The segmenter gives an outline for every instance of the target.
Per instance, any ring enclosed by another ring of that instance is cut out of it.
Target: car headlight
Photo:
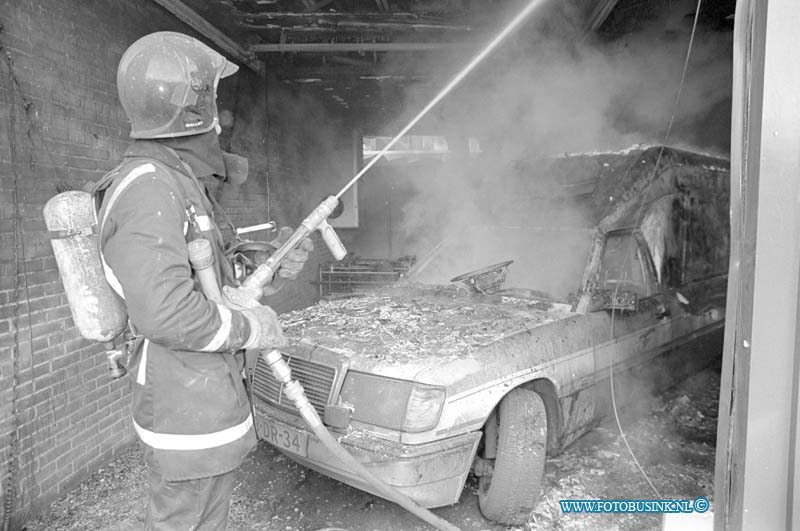
[[[414,433],[429,430],[437,424],[445,400],[445,389],[440,386],[418,383],[406,380],[364,373],[356,371],[348,371],[340,396],[343,401],[353,407],[352,419],[361,422],[391,429]]]
[[[406,413],[403,425],[403,430],[407,432],[421,432],[433,428],[437,423],[441,412],[445,397],[445,389],[442,387],[417,383],[412,385],[406,409]]]

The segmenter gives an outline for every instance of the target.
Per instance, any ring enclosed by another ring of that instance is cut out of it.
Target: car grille
[[[283,358],[288,364],[292,373],[292,378],[297,380],[304,388],[306,396],[321,418],[324,416],[324,409],[329,402],[336,377],[336,367],[314,362],[302,358],[294,357],[283,354]],[[286,410],[296,412],[297,410],[291,400],[287,398],[280,383],[275,379],[267,363],[259,356],[253,376],[252,392],[257,398]]]

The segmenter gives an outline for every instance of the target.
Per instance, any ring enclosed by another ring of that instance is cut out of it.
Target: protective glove
[[[241,310],[242,314],[247,318],[250,325],[251,332],[249,337],[243,348],[246,349],[261,349],[287,346],[288,342],[283,334],[277,315],[269,306],[257,306]]]
[[[276,276],[286,279],[292,280],[296,279],[303,268],[314,248],[313,242],[310,238],[306,237],[296,248],[288,252],[277,271]],[[294,231],[291,227],[286,226],[280,228],[276,237],[270,244],[278,248],[290,238]]]

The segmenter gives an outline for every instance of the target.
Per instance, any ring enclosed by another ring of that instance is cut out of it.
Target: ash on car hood
[[[281,320],[286,335],[350,357],[351,368],[395,375],[399,366],[405,367],[404,375],[445,362],[467,357],[477,349],[514,334],[570,315],[569,305],[499,295],[487,296],[466,296],[448,288],[382,290],[356,297],[321,301],[312,307],[283,314]]]

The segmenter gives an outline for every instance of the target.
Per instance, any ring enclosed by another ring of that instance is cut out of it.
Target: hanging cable
[[[615,395],[614,386],[614,377],[613,364],[614,366],[613,349],[611,363],[609,367],[609,378],[611,390],[612,407],[615,419],[620,435],[627,450],[639,471],[654,492],[657,498],[661,499],[662,495],[652,482],[637,458],[630,445],[621,424],[618,412]],[[612,309],[611,317],[610,334],[613,341],[614,335],[615,313],[615,309]],[[615,298],[618,293],[619,282],[615,287]]]
[[[21,214],[19,206],[18,177],[16,156],[15,133],[15,81],[11,67],[12,60],[7,50],[2,49],[8,68],[8,85],[6,107],[9,111],[9,116],[7,132],[10,151],[10,162],[12,177],[12,196],[14,223],[14,298],[15,304],[14,319],[12,323],[11,370],[11,408],[12,422],[10,435],[6,485],[4,489],[3,512],[3,531],[8,531],[11,517],[17,497],[17,480],[19,469],[19,431],[20,427],[19,418],[19,325],[21,313],[20,290],[20,275],[22,267],[19,253],[22,240],[21,229]],[[23,277],[27,276],[23,270]]]
[[[702,0],[698,0],[689,42],[680,80],[670,119],[654,165],[653,170],[647,185],[642,193],[640,203],[637,209],[634,226],[638,226],[641,221],[645,202],[649,190],[655,179],[665,147],[671,133],[685,84],[687,72],[697,28]],[[614,354],[613,349],[609,367],[609,378],[613,412],[619,433],[628,452],[636,466],[655,494],[658,499],[661,495],[639,462],[628,441],[620,421],[616,400],[613,375],[614,371]],[[612,307],[611,318],[611,340],[614,336],[614,326],[616,309]],[[615,288],[615,297],[619,286],[618,283]],[[631,246],[636,245],[631,240]]]
[[[11,400],[12,418],[11,437],[9,443],[9,450],[7,486],[4,490],[3,511],[3,531],[8,531],[13,510],[18,497],[17,484],[20,471],[20,440],[39,433],[41,425],[38,416],[28,423],[28,433],[23,433],[25,426],[20,424],[19,397],[21,363],[19,324],[23,317],[22,307],[24,302],[27,322],[27,339],[30,351],[30,365],[32,384],[36,381],[32,370],[33,364],[34,348],[29,287],[22,212],[20,206],[19,177],[16,140],[17,126],[17,99],[20,99],[28,121],[27,139],[31,144],[31,167],[35,164],[32,153],[37,149],[32,133],[35,129],[29,113],[34,107],[34,103],[25,97],[20,84],[14,72],[14,61],[9,51],[0,42],[0,50],[3,54],[2,63],[7,67],[8,73],[6,108],[10,110],[7,133],[9,146],[12,181],[12,195],[14,227],[14,273],[15,277],[14,294],[15,305],[11,354],[12,368],[12,395]],[[33,470],[33,452],[30,452],[30,460],[26,465],[30,470],[31,479],[36,485],[36,479]],[[40,145],[38,150],[46,155],[53,167],[53,162],[48,151]],[[50,397],[46,403],[51,407]]]
[[[263,94],[264,98],[264,141],[267,147],[264,151],[265,165],[265,174],[266,202],[266,217],[267,221],[271,221],[271,205],[270,182],[270,167],[271,155],[270,136],[271,130],[269,106],[269,80],[267,74],[263,73],[260,78],[264,88]]]

